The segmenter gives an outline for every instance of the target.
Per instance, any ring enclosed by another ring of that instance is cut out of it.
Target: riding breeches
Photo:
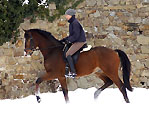
[[[67,57],[67,56],[71,55],[71,56],[79,50],[86,42],[77,42],[75,43],[70,47],[66,53],[66,59]]]

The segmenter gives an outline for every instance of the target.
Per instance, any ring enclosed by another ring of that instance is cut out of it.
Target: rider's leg
[[[65,47],[64,52],[64,56],[63,54],[64,58],[64,62],[66,63],[65,68],[65,76],[68,77],[69,73],[70,69],[69,71],[69,66],[68,62],[66,58],[66,53],[71,46],[71,44],[67,44]]]
[[[66,53],[66,57],[71,71],[71,76],[74,77],[76,76],[76,71],[74,63],[72,57],[72,55],[78,51],[85,43],[83,42],[77,42],[73,44]]]

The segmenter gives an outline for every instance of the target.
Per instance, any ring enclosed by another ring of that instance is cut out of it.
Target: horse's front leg
[[[35,93],[37,100],[38,103],[42,102],[41,101],[41,99],[39,95],[40,94],[40,90],[39,85],[41,82],[47,80],[45,81],[55,79],[51,77],[50,77],[49,73],[44,74],[42,77],[41,77],[36,80],[36,86]]]
[[[41,100],[40,95],[39,97],[40,91],[39,84],[43,81],[42,78],[38,78],[36,81],[36,88],[35,93],[38,104],[39,102],[40,104]]]
[[[65,77],[61,77],[59,78],[58,78],[62,88],[63,93],[65,100],[66,104],[67,103],[69,102],[68,91],[66,79]]]

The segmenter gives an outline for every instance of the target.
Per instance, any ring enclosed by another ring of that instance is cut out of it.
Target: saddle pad
[[[88,51],[93,47],[91,45],[87,45],[87,48],[82,48],[84,49],[80,52]]]

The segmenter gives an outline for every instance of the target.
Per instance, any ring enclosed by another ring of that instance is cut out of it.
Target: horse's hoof
[[[94,95],[94,99],[97,99],[99,95],[101,92],[101,90],[96,90],[98,91],[95,91]]]
[[[66,104],[69,103],[69,98],[67,97],[65,97],[65,100]]]
[[[41,98],[38,96],[36,96],[37,102],[40,103],[41,102]]]
[[[126,103],[130,103],[129,99],[125,99]]]
[[[64,102],[66,102],[66,104],[70,103],[70,101],[68,100]]]

